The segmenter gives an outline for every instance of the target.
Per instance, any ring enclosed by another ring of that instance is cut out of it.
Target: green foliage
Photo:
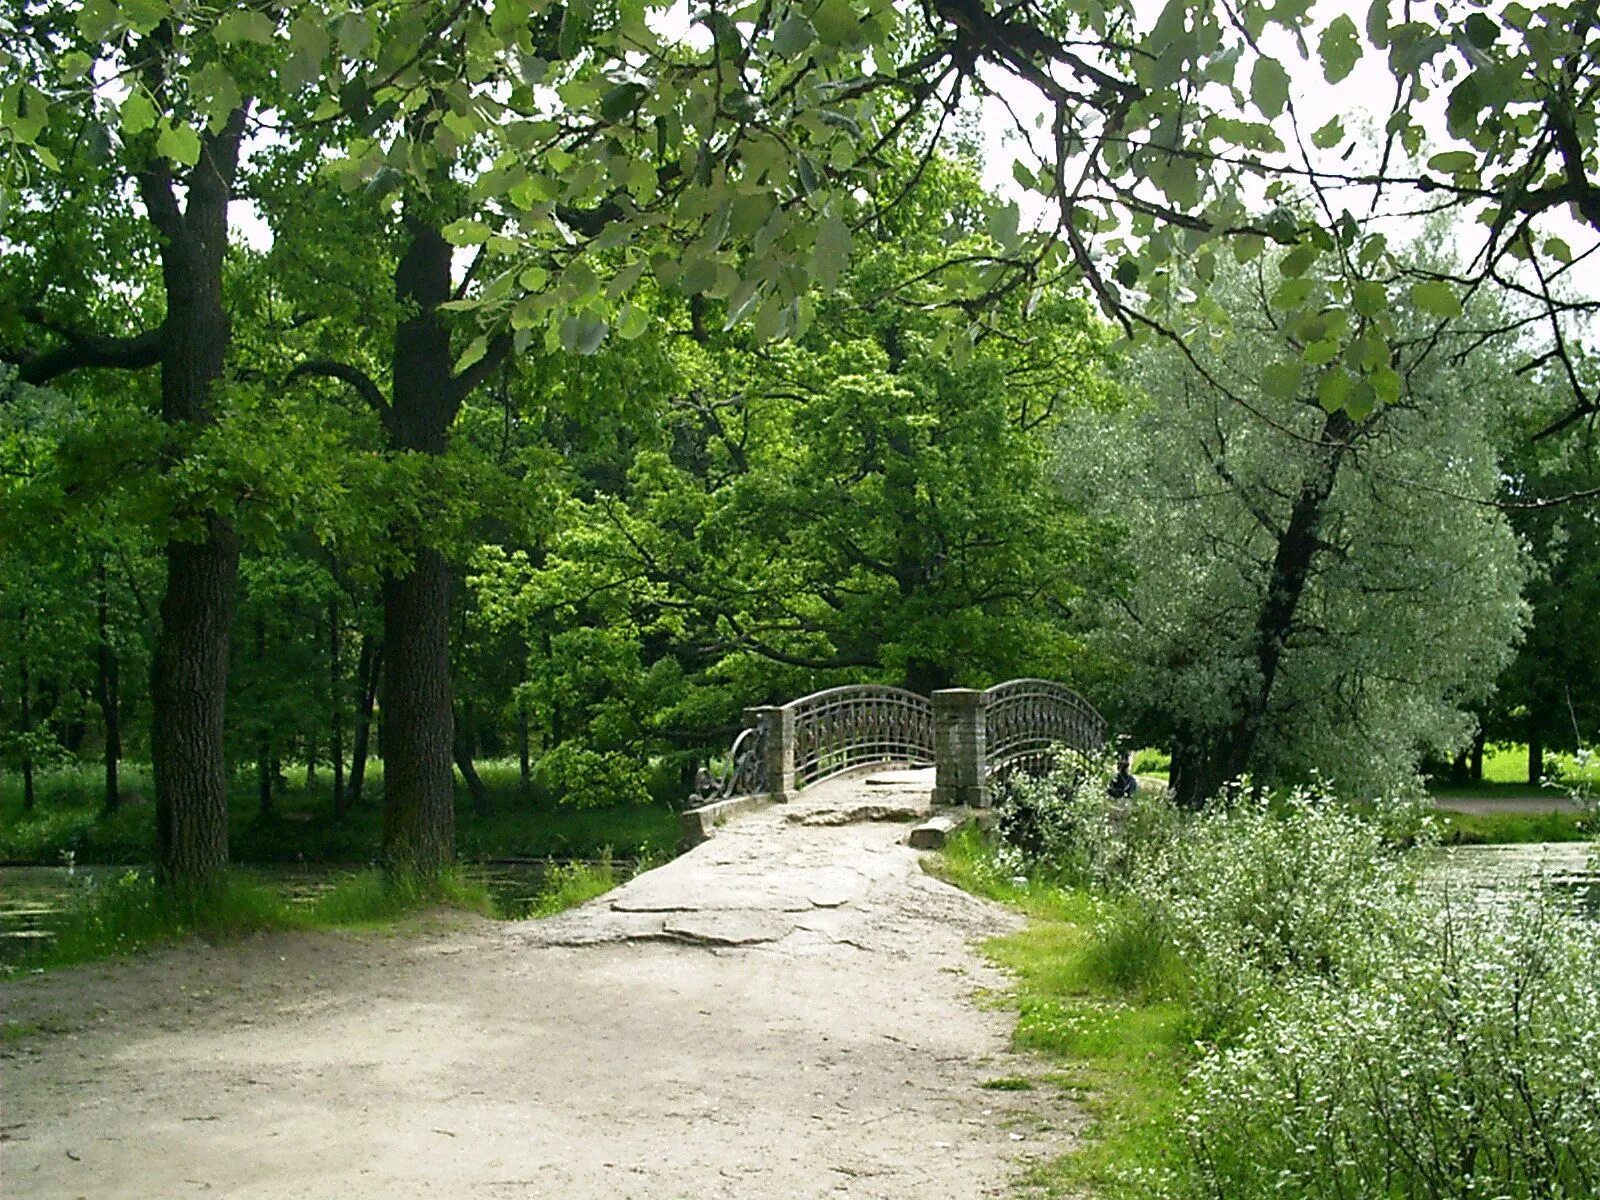
[[[489,761],[478,764],[490,794],[490,812],[476,813],[463,787],[457,793],[458,850],[464,859],[594,857],[609,847],[648,848],[648,857],[672,853],[679,834],[674,808],[658,802],[610,807],[562,803],[559,798],[523,794],[514,763]],[[103,814],[93,770],[80,767],[41,775],[38,805],[32,814],[22,812],[20,781],[12,774],[0,779],[0,859],[55,866],[69,853],[78,864],[134,864],[154,861],[153,820],[149,803],[126,803],[116,814]],[[326,770],[311,789],[303,786],[303,772],[294,771],[295,781],[278,795],[276,815],[263,821],[256,814],[255,779],[242,776],[233,791],[234,820],[230,823],[231,859],[238,864],[311,863],[347,864],[372,862],[379,842],[381,806],[370,797],[340,820],[333,813]],[[144,767],[125,768],[131,794],[147,796]],[[383,774],[381,759],[368,765],[368,787],[381,793]]]
[[[549,916],[582,904],[609,891],[621,882],[617,868],[613,865],[608,851],[599,862],[562,864],[552,867],[538,896],[530,903],[526,912],[521,914],[508,914],[535,917]]]
[[[970,833],[954,838],[934,870],[954,883],[1021,906],[1034,918],[1026,930],[991,944],[990,952],[1014,973],[1018,1045],[1055,1059],[1097,1120],[1087,1146],[1031,1172],[1027,1181],[1052,1195],[1098,1194],[1125,1200],[1377,1197],[1581,1196],[1591,1192],[1600,1151],[1593,1062],[1600,1035],[1600,1007],[1591,984],[1600,961],[1597,927],[1538,902],[1453,909],[1435,892],[1415,886],[1427,850],[1394,848],[1394,828],[1336,808],[1297,802],[1277,811],[1251,805],[1192,817],[1156,843],[1150,866],[1113,886],[1079,890],[1045,861],[1020,871],[1017,850]]]
[[[1357,987],[1309,986],[1296,991],[1233,1048],[1203,1060],[1191,1081],[1182,1119],[1192,1157],[1177,1189],[1179,1195],[1222,1195],[1247,1200],[1290,1193],[1313,1200],[1350,1195],[1485,1198],[1575,1197],[1593,1194],[1600,1181],[1600,1086],[1593,1069],[1600,1043],[1600,999],[1592,984],[1600,964],[1600,942],[1593,925],[1529,907],[1508,915],[1478,909],[1414,916],[1402,951],[1382,957]]]

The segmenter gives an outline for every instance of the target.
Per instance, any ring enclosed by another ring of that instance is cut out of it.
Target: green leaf
[[[221,130],[234,110],[242,103],[241,93],[232,76],[217,62],[209,62],[194,74],[194,91],[202,98],[208,129],[214,134]]]
[[[185,166],[193,166],[198,162],[201,151],[200,139],[194,130],[186,124],[172,125],[164,124],[157,138],[157,151],[165,157]]]
[[[789,16],[774,29],[772,35],[772,51],[781,58],[793,58],[808,48],[815,39],[817,35],[810,22],[797,12],[791,12]]]
[[[1385,365],[1377,368],[1372,372],[1370,379],[1374,393],[1383,403],[1393,403],[1399,399],[1401,391],[1401,377],[1392,367]]]
[[[468,346],[454,365],[454,372],[458,375],[473,366],[486,355],[488,344],[488,338],[486,334],[479,334]]]
[[[1272,363],[1263,369],[1261,383],[1264,392],[1275,398],[1286,399],[1294,397],[1299,389],[1303,374],[1302,364],[1297,361],[1281,361]]]
[[[122,103],[120,110],[120,128],[124,135],[133,136],[144,132],[154,127],[157,120],[156,108],[142,88],[134,88]]]
[[[1276,118],[1284,112],[1289,98],[1289,77],[1283,66],[1274,59],[1262,57],[1257,60],[1251,76],[1251,97],[1257,108],[1270,118]]]
[[[648,329],[651,319],[648,309],[641,305],[637,305],[630,302],[623,305],[620,311],[617,332],[622,339],[629,341],[635,340]]]
[[[1302,357],[1306,365],[1314,367],[1328,365],[1339,355],[1341,344],[1335,339],[1325,339],[1309,344],[1306,348]]]
[[[1316,280],[1308,278],[1290,278],[1281,283],[1271,296],[1271,303],[1274,308],[1285,310],[1297,308],[1306,302],[1316,285]]]
[[[569,315],[560,324],[560,343],[567,351],[583,355],[590,355],[596,352],[604,340],[608,330],[608,322],[588,311]]]
[[[647,93],[647,89],[637,81],[617,85],[605,93],[600,102],[600,113],[603,119],[613,124],[622,122],[634,113]]]
[[[1344,132],[1341,118],[1336,116],[1314,132],[1311,137],[1312,144],[1319,149],[1330,149],[1337,145],[1343,140]]]
[[[1444,281],[1431,281],[1414,285],[1410,290],[1410,298],[1417,307],[1432,315],[1447,319],[1461,315],[1463,310],[1461,301],[1452,285]]]
[[[1447,174],[1453,174],[1475,170],[1479,164],[1478,156],[1470,151],[1459,150],[1436,154],[1428,159],[1427,164],[1429,169]]]
[[[813,256],[813,271],[819,283],[826,288],[834,287],[848,260],[852,241],[849,226],[837,213],[830,213],[818,227]]]
[[[1481,50],[1486,50],[1493,46],[1498,39],[1499,29],[1495,22],[1483,12],[1474,12],[1465,19],[1464,30],[1471,44]]]
[[[441,231],[445,240],[456,246],[465,246],[479,244],[487,240],[492,231],[488,225],[476,219],[461,219],[445,225]]]
[[[1352,379],[1342,366],[1332,366],[1320,376],[1317,386],[1317,396],[1320,407],[1331,413],[1344,407],[1352,389]]]
[[[1131,288],[1137,283],[1141,273],[1140,265],[1136,260],[1130,257],[1124,257],[1119,261],[1114,269],[1114,276],[1123,286]]]
[[[1362,281],[1355,284],[1352,295],[1353,305],[1357,313],[1364,317],[1371,318],[1377,316],[1386,309],[1388,301],[1387,290],[1382,283],[1371,281]]]
[[[246,41],[267,44],[272,42],[275,32],[274,22],[263,12],[245,9],[234,9],[225,13],[217,22],[212,31],[213,38],[222,45],[230,45],[237,42]]]
[[[1326,80],[1331,83],[1337,83],[1348,77],[1361,57],[1362,49],[1359,35],[1354,23],[1347,14],[1339,14],[1323,31],[1319,39],[1318,47]]]
[[[830,45],[846,45],[854,43],[862,31],[861,22],[848,0],[823,0],[812,17],[812,24],[823,42]]]
[[[1279,263],[1280,273],[1287,278],[1303,276],[1319,256],[1316,246],[1303,244],[1287,252]]]
[[[1573,255],[1569,245],[1564,239],[1551,236],[1545,241],[1544,252],[1551,257],[1562,263],[1571,263]]]

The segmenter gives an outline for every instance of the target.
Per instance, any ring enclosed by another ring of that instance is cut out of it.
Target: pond
[[[1600,919],[1600,864],[1597,860],[1597,846],[1592,841],[1498,845],[1479,845],[1452,847],[1440,851],[1440,861],[1431,878],[1435,886],[1448,889],[1451,895],[1479,903],[1506,903],[1531,890],[1541,890],[1561,904]]]
[[[0,866],[0,962],[13,962],[53,934],[53,928],[75,896],[98,882],[113,879],[134,868],[123,866],[52,867]],[[527,860],[466,864],[464,869],[470,878],[484,882],[501,913],[522,913],[541,894],[553,860]],[[358,865],[319,864],[235,868],[235,876],[274,887],[292,903],[304,904],[353,874],[369,869]],[[631,873],[632,863],[617,861],[620,878]]]

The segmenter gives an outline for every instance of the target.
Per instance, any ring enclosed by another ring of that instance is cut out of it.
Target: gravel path
[[[133,961],[53,973],[0,986],[5,1019],[53,1029],[0,1050],[0,1195],[21,1197],[514,1197],[605,1198],[977,1197],[1004,1194],[1026,1160],[1062,1152],[1079,1118],[1052,1090],[986,1091],[983,1081],[1033,1071],[1007,1051],[1011,1015],[977,1002],[979,990],[1004,984],[972,951],[973,940],[1014,928],[1014,916],[925,877],[899,823],[845,819],[926,805],[927,779],[907,774],[824,784],[802,802],[737,819],[708,844],[588,905],[544,922],[500,923],[437,915],[396,933],[273,936],[212,948],[198,942]]]

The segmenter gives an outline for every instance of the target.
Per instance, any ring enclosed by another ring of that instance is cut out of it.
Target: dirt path
[[[0,1072],[0,1193],[7,1197],[494,1197],[624,1198],[973,1197],[1002,1194],[1024,1161],[1063,1150],[1076,1116],[1048,1090],[985,1091],[984,1080],[1030,1072],[1006,1050],[1011,1016],[975,1002],[975,991],[1001,983],[971,950],[972,940],[1013,927],[1013,916],[925,877],[899,823],[825,824],[861,804],[925,804],[926,781],[911,775],[824,785],[804,802],[731,822],[713,841],[587,906],[545,922],[431,921],[402,935],[330,935],[263,938],[215,949],[196,944],[142,960],[38,976],[0,988],[5,1018],[59,1029],[6,1049]]]

